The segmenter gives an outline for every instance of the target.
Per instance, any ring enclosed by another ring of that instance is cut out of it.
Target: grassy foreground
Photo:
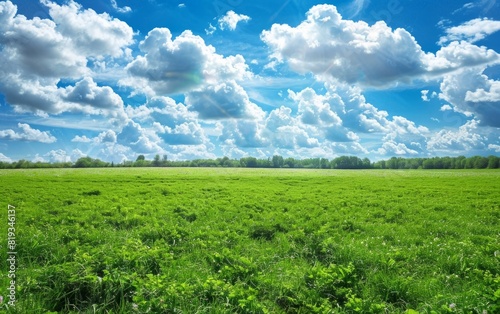
[[[334,170],[168,169],[73,169],[0,171],[0,204],[3,208],[0,222],[1,260],[7,260],[8,204],[16,206],[15,237],[17,255],[15,308],[7,306],[9,263],[2,262],[0,292],[4,297],[1,307],[15,313],[349,313],[500,313],[500,172],[484,170],[434,171],[390,171],[386,170],[346,171]]]

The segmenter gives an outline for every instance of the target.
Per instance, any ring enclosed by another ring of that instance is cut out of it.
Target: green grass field
[[[0,170],[0,203],[3,208],[0,223],[1,259],[7,261],[8,204],[15,206],[15,239],[16,247],[15,308],[7,306],[9,264],[1,263],[1,292],[4,298],[2,307],[15,313],[348,313],[500,313],[500,171],[479,170],[407,171],[370,170],[365,171],[256,169],[123,168],[119,169]]]

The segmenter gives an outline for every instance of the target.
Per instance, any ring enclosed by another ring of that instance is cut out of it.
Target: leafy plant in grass
[[[500,311],[500,274],[493,274],[488,271],[484,271],[484,277],[485,287],[482,293],[485,297],[488,302],[487,306],[489,310],[493,313]]]
[[[337,305],[342,306],[347,302],[348,296],[353,294],[353,290],[357,282],[357,279],[354,270],[354,266],[350,264],[346,266],[331,264],[326,267],[321,265],[317,265],[310,269],[305,275],[305,283],[308,288],[317,292],[320,297],[325,298]]]
[[[158,275],[148,274],[143,278],[139,278],[134,282],[135,292],[133,299],[135,309],[142,313],[173,313],[181,311],[181,308],[190,303],[194,296],[194,290],[193,286],[187,283],[182,283],[172,282],[166,275]]]
[[[42,295],[45,301],[44,309],[52,311],[64,312],[73,311],[85,311],[92,308],[93,304],[98,304],[104,309],[110,310],[118,308],[126,301],[131,299],[132,288],[131,284],[132,280],[131,275],[126,273],[110,272],[105,272],[104,277],[100,277],[92,273],[85,266],[75,262],[71,262],[63,264],[55,265],[44,268],[40,274],[25,291],[27,293],[34,293]]]
[[[228,313],[269,313],[265,305],[258,301],[258,290],[248,286],[241,282],[238,282],[234,284],[218,279],[211,277],[209,277],[197,290],[196,294],[204,304],[212,304],[219,308],[221,312]]]
[[[233,284],[239,281],[252,282],[252,280],[257,274],[257,266],[249,259],[245,257],[236,255],[227,249],[225,249],[220,253],[214,253],[210,256],[209,260],[215,272],[218,273],[221,278]]]

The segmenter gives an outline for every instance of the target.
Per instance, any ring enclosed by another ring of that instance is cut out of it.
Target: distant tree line
[[[381,160],[373,163],[367,158],[362,159],[354,156],[342,156],[329,160],[325,158],[311,158],[303,159],[287,158],[277,155],[264,159],[260,159],[253,157],[246,157],[238,159],[231,159],[227,157],[212,159],[200,159],[181,161],[174,161],[168,160],[167,155],[162,156],[156,155],[153,160],[147,160],[144,155],[139,155],[135,161],[127,161],[117,164],[111,163],[88,157],[81,157],[75,162],[34,162],[23,160],[12,162],[0,162],[0,169],[47,168],[87,168],[110,167],[232,167],[255,168],[299,168],[322,169],[483,169],[487,168],[491,169],[500,168],[500,157],[495,156],[449,157],[417,158],[400,158],[393,157],[387,160]]]

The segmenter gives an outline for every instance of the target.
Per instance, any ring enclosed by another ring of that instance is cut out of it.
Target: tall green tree
[[[158,154],[156,154],[153,160],[152,165],[156,167],[157,167],[161,166],[161,162],[160,155]]]
[[[284,164],[284,160],[282,156],[278,155],[274,155],[272,158],[272,163],[274,168],[282,168]]]

